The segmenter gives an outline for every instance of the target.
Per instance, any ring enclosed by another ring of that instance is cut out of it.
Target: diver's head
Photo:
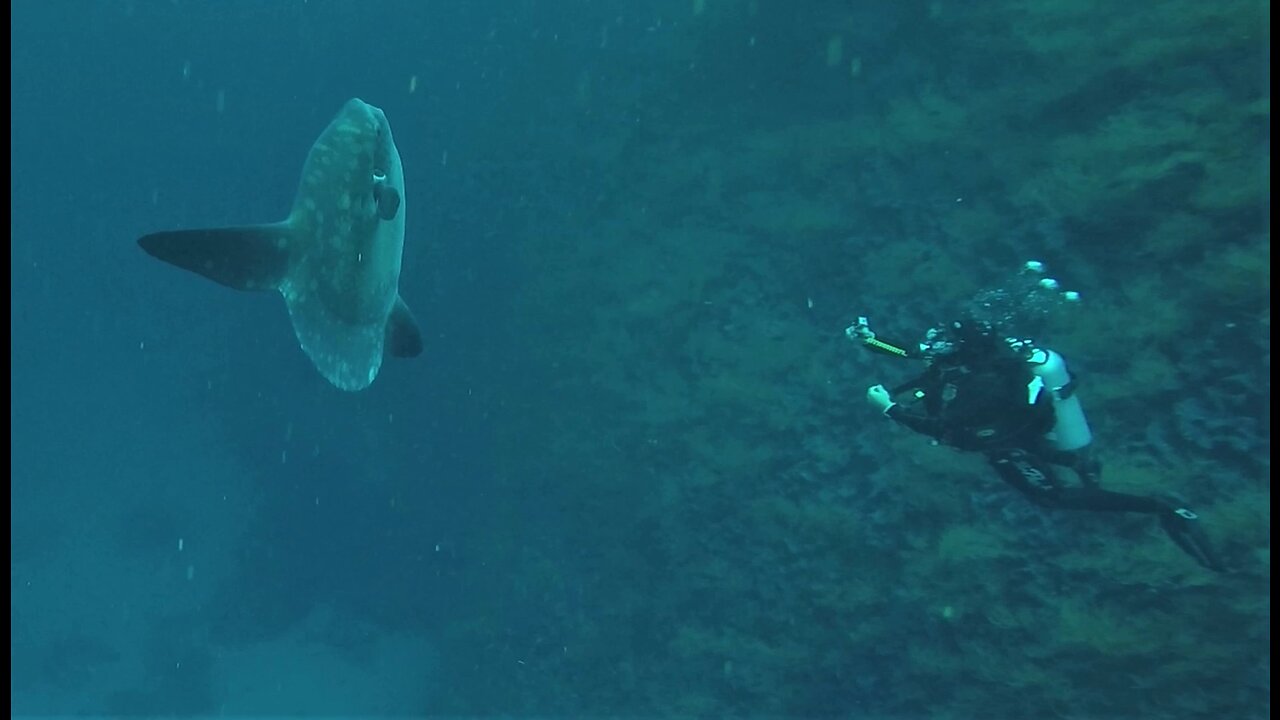
[[[1011,350],[1010,342],[1000,328],[988,321],[967,313],[959,319],[930,329],[920,347],[927,363],[943,362],[956,364],[989,361],[1009,357]]]

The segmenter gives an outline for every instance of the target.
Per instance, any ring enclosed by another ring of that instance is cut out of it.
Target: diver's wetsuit
[[[1191,510],[1161,498],[1109,491],[1098,488],[1099,466],[1086,449],[1068,452],[1055,449],[1046,438],[1055,421],[1050,390],[1029,383],[1033,377],[1024,361],[1016,356],[965,362],[956,357],[931,365],[925,373],[892,391],[893,404],[884,413],[904,426],[958,449],[982,452],[1001,479],[1041,507],[1110,512],[1133,512],[1155,515],[1172,539],[1203,566],[1215,570],[1223,569]],[[1070,467],[1079,477],[1083,486],[1065,486],[1052,465]]]

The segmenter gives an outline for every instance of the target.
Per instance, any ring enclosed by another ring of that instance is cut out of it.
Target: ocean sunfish
[[[284,221],[272,224],[160,232],[140,237],[138,245],[154,257],[237,290],[277,290],[283,295],[299,344],[322,375],[340,389],[354,392],[368,387],[378,375],[385,351],[396,357],[415,357],[422,352],[421,332],[398,290],[405,230],[404,180],[401,160],[383,111],[356,98],[347,102],[309,150],[291,213]]]

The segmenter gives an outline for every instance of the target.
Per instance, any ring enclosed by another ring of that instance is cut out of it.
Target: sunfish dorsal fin
[[[265,225],[157,232],[140,238],[137,242],[146,252],[160,260],[203,276],[221,284],[238,290],[257,291],[278,289],[288,272],[290,227],[286,222]]]

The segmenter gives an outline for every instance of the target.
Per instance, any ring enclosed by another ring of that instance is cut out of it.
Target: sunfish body
[[[404,177],[400,158],[383,111],[358,99],[349,100],[313,145],[306,159],[295,201],[287,220],[267,225],[161,232],[143,236],[138,244],[152,256],[237,290],[278,290],[284,298],[298,342],[320,373],[339,389],[356,392],[369,386],[379,373],[385,351],[396,357],[415,357],[422,351],[421,334],[398,289],[405,230]]]

